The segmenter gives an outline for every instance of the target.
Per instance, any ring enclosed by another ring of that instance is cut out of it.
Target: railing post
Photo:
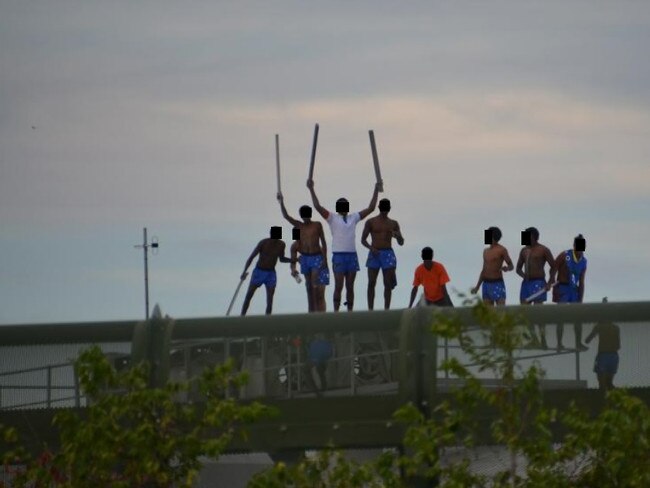
[[[356,395],[356,384],[355,361],[355,337],[354,332],[350,332],[350,344],[351,342],[350,349],[350,387],[351,395]]]
[[[46,391],[46,404],[48,409],[51,408],[51,399],[52,377],[52,370],[51,366],[47,366],[47,370]]]
[[[74,388],[75,394],[75,406],[76,408],[80,408],[80,390],[79,379],[78,374],[76,368],[73,367]]]

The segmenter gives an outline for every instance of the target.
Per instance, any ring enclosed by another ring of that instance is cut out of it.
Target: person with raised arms
[[[283,195],[279,191],[277,198],[280,204],[283,217],[295,227],[300,230],[300,238],[296,249],[300,252],[300,271],[305,277],[307,293],[312,297],[312,305],[309,312],[324,312],[326,307],[323,293],[319,293],[319,287],[329,283],[329,274],[327,258],[327,248],[322,224],[311,220],[312,214],[312,208],[304,204],[299,210],[302,221],[295,219],[289,215],[284,204]]]
[[[346,294],[346,305],[348,311],[352,311],[354,306],[354,283],[359,266],[358,256],[356,250],[356,225],[376,209],[378,194],[379,184],[375,184],[375,188],[368,207],[358,212],[350,213],[348,200],[340,197],[335,203],[336,213],[331,212],[321,205],[315,192],[314,181],[310,179],[307,183],[314,207],[329,225],[332,237],[332,268],[334,273],[335,283],[333,296],[334,310],[339,311],[343,286],[345,282]]]
[[[362,245],[369,249],[366,265],[368,269],[368,283],[367,298],[369,311],[374,309],[375,288],[379,270],[382,269],[384,285],[384,309],[389,310],[391,301],[392,291],[397,285],[396,274],[397,263],[395,254],[392,248],[392,239],[395,238],[400,246],[405,243],[398,222],[389,218],[388,214],[392,208],[389,199],[382,199],[379,203],[379,215],[367,220],[363,230],[361,241]],[[371,236],[371,245],[366,241],[369,235]]]

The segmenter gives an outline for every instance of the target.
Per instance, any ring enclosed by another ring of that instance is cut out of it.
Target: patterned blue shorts
[[[376,255],[369,251],[367,260],[366,267],[373,269],[377,269],[381,268],[383,270],[396,268],[397,263],[395,254],[393,249],[380,249]]]
[[[529,297],[539,291],[545,288],[546,284],[545,279],[534,279],[532,280],[526,280],[522,281],[520,295],[520,300],[525,301]],[[541,303],[547,301],[547,293],[544,293],[537,297],[532,301],[535,303]]]
[[[503,280],[499,280],[497,281],[484,281],[482,284],[482,296],[483,300],[487,300],[496,302],[500,300],[506,300],[506,291],[505,284]]]
[[[357,253],[355,252],[334,252],[332,258],[332,267],[334,273],[342,273],[346,274],[352,272],[356,272],[360,270]]]
[[[255,286],[259,286],[264,285],[268,288],[272,288],[276,286],[277,278],[275,270],[264,270],[256,267],[253,271],[251,278],[251,284]]]

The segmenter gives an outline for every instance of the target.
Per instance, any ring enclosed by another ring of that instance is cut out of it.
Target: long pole
[[[313,176],[315,161],[317,142],[318,140],[319,126],[317,123],[315,126],[313,140],[309,172],[309,180],[313,180]]]
[[[369,134],[371,149],[373,160],[374,168],[376,177],[376,181],[379,186],[379,192],[383,192],[383,182],[380,169],[377,151],[374,134],[374,130],[369,130]]]
[[[148,277],[148,255],[147,232],[146,226],[143,230],[143,241],[144,263],[144,272],[145,294],[145,306],[146,320],[149,320],[149,300]]]
[[[277,193],[281,195],[281,185],[280,164],[279,141],[279,136],[277,133],[275,136],[276,159],[276,166],[277,188]]]

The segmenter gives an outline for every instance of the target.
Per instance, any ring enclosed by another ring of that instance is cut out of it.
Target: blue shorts
[[[545,288],[546,284],[545,279],[534,279],[532,280],[526,280],[522,281],[520,293],[520,300],[525,302],[528,297],[541,290]],[[534,303],[541,303],[547,301],[547,293],[545,292],[533,300]]]
[[[397,263],[395,254],[393,249],[379,249],[377,256],[370,251],[369,250],[366,266],[371,269],[377,269],[381,268],[383,270],[388,269],[392,269],[396,268]]]
[[[328,360],[333,356],[333,347],[331,343],[327,341],[320,339],[316,339],[309,344],[307,353],[309,361],[315,364],[320,364],[324,363]]]
[[[357,253],[355,252],[334,252],[332,258],[332,267],[334,273],[341,273],[348,274],[346,273],[356,272],[360,270]]]
[[[321,268],[318,274],[318,285],[329,285],[330,281],[330,275],[329,270],[326,266],[325,268]]]
[[[506,293],[505,284],[503,280],[498,280],[496,281],[484,281],[482,284],[482,296],[483,300],[487,300],[496,302],[500,300],[506,300]]]
[[[251,284],[255,286],[259,286],[264,285],[268,288],[274,288],[277,282],[277,278],[275,270],[264,270],[256,267],[252,273],[251,280]]]
[[[568,284],[560,283],[555,286],[553,296],[553,301],[556,303],[579,303],[579,296],[578,289],[572,285]]]
[[[617,352],[599,352],[596,357],[594,367],[594,372],[597,374],[608,374],[612,375],[616,374],[618,367],[619,361],[619,357]]]
[[[299,259],[300,267],[300,273],[304,275],[310,274],[313,268],[320,270],[323,266],[323,257],[321,253],[317,254],[304,254],[300,255]]]

